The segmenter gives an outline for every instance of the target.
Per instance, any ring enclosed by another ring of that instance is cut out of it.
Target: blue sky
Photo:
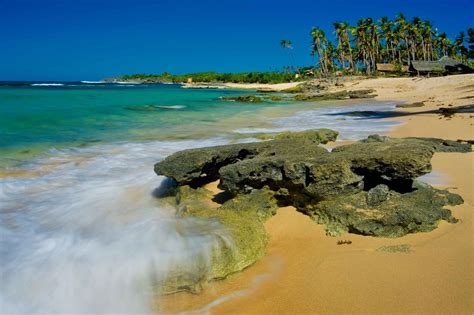
[[[445,31],[453,38],[458,32],[474,26],[474,0],[445,1],[409,0],[306,1],[292,0],[258,1],[238,0],[228,1],[192,0],[165,1],[137,0],[122,1],[96,0],[0,0],[0,80],[93,80],[128,73],[159,73],[165,71],[176,73],[199,71],[265,71],[274,70],[291,63],[288,54],[279,45],[280,39],[289,39],[293,41],[295,59],[300,66],[314,63],[310,55],[310,28],[318,25],[332,36],[332,21],[347,21],[353,24],[358,19],[370,16],[377,19],[385,14],[391,18],[402,11],[410,18],[415,15],[431,20],[440,31]]]

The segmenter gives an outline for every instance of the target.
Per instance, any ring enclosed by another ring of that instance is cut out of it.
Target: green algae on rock
[[[368,89],[366,90],[358,90],[348,91],[346,90],[334,92],[318,93],[312,93],[298,94],[294,96],[294,100],[301,101],[312,101],[333,100],[337,100],[365,98],[373,98],[377,96],[376,94],[372,94],[376,91],[372,89]]]
[[[399,193],[395,191],[389,191],[387,186],[379,185],[368,191],[362,191],[356,194],[339,196],[329,200],[324,200],[316,204],[299,209],[314,219],[317,223],[324,224],[328,235],[337,236],[347,232],[366,235],[389,237],[399,237],[411,233],[431,231],[436,228],[439,221],[444,220],[451,223],[457,222],[449,210],[442,208],[446,205],[458,205],[463,203],[462,198],[458,195],[450,193],[444,190],[439,190],[426,185],[418,185],[415,191],[404,193]],[[377,195],[374,201],[374,194]]]
[[[401,244],[399,245],[390,245],[382,246],[376,249],[377,252],[396,253],[409,253],[413,251],[411,248],[411,245],[407,244]]]
[[[220,99],[224,101],[247,102],[258,103],[259,103],[263,102],[264,98],[259,96],[253,95],[243,95],[241,96],[222,96]]]
[[[446,207],[463,203],[461,196],[417,182],[416,178],[431,171],[431,158],[435,152],[471,152],[471,146],[453,141],[433,138],[407,138],[397,139],[373,135],[356,143],[337,147],[331,152],[317,145],[322,140],[310,134],[296,134],[285,139],[187,150],[175,153],[155,165],[155,173],[173,178],[178,185],[178,192],[176,196],[177,214],[215,221],[221,224],[228,238],[218,238],[212,256],[207,263],[193,269],[193,278],[177,274],[166,287],[168,292],[183,290],[197,292],[207,285],[208,281],[225,277],[246,267],[258,260],[264,253],[267,240],[263,222],[274,214],[278,206],[291,205],[301,212],[309,216],[317,223],[324,225],[328,235],[335,236],[345,233],[353,233],[372,236],[398,237],[411,233],[432,231],[441,219],[454,224],[457,220]],[[216,209],[208,204],[213,194],[200,186],[218,180],[219,187],[227,192],[230,198]]]
[[[397,104],[396,107],[397,108],[412,108],[423,107],[425,105],[424,102],[414,102],[416,103],[401,104]]]
[[[256,139],[263,140],[278,140],[300,138],[305,138],[311,140],[316,143],[320,143],[325,144],[336,141],[337,137],[339,133],[336,131],[329,129],[322,128],[320,129],[315,129],[307,130],[299,132],[282,132],[274,134],[261,134],[256,136]]]
[[[264,158],[274,156],[293,156],[298,153],[307,157],[317,154],[327,153],[327,150],[318,146],[314,141],[314,134],[310,134],[309,139],[302,137],[254,143],[249,143],[235,144],[203,148],[186,150],[178,152],[155,164],[155,173],[173,178],[180,185],[190,185],[194,187],[201,186],[219,179],[219,169],[224,166],[255,158],[257,156]],[[323,134],[330,134],[323,129],[320,138],[324,138]]]
[[[201,187],[194,189],[186,185],[179,187],[176,197],[177,215],[183,217],[190,217],[209,220],[213,220],[222,227],[222,231],[214,235],[214,243],[210,257],[197,257],[194,262],[183,265],[177,265],[169,274],[167,278],[157,284],[160,293],[165,294],[181,291],[186,291],[197,293],[206,287],[210,281],[225,278],[231,274],[238,272],[251,265],[264,255],[268,237],[263,225],[264,221],[276,213],[277,207],[276,201],[273,197],[274,193],[267,189],[255,190],[248,194],[239,196],[227,201],[217,209],[210,206],[209,201],[213,195],[209,190]],[[208,233],[204,229],[202,233]]]

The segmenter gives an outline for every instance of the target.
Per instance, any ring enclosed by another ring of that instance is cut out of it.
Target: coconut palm
[[[467,33],[469,49],[465,46],[466,34],[461,32],[454,42],[450,41],[445,33],[438,34],[437,30],[432,26],[431,22],[415,16],[409,22],[404,14],[400,12],[393,21],[383,16],[376,24],[371,17],[358,20],[355,27],[343,22],[333,23],[336,40],[333,45],[325,36],[324,32],[319,28],[313,28],[311,34],[313,41],[312,54],[318,56],[321,74],[325,76],[335,69],[334,62],[344,69],[348,66],[354,70],[359,66],[363,67],[369,76],[376,71],[376,63],[385,62],[395,63],[401,66],[415,60],[423,60],[427,61],[436,60],[442,56],[451,56],[463,61],[474,59],[474,29],[469,29]]]
[[[450,55],[449,54],[451,43],[451,42],[448,38],[446,33],[444,32],[440,34],[439,34],[436,39],[435,42],[439,50],[441,55],[446,56]]]
[[[385,46],[384,50],[382,54],[382,58],[384,58],[389,62],[394,62],[395,58],[396,45],[394,44],[396,43],[395,36],[393,29],[393,22],[388,19],[388,17],[384,16],[379,20],[381,35],[384,38]]]
[[[403,13],[399,13],[396,18],[395,23],[399,26],[397,29],[399,33],[399,35],[403,42],[403,44],[405,51],[404,55],[406,56],[406,61],[408,65],[410,62],[410,46],[409,35],[411,32],[411,26],[406,19],[405,15]],[[400,50],[400,60],[401,62],[403,58],[402,53]]]
[[[293,46],[291,41],[289,40],[284,39],[280,41],[280,46],[283,48],[288,50],[290,55],[291,60],[293,64],[296,69],[296,71],[299,75],[299,69],[296,65],[295,59],[293,54],[292,52]]]
[[[312,51],[313,55],[317,55],[319,63],[322,76],[328,76],[329,72],[328,62],[327,49],[328,41],[323,30],[314,26],[311,32],[312,40],[313,38]]]
[[[455,40],[455,44],[456,52],[459,53],[461,61],[464,62],[466,62],[469,50],[464,46],[465,38],[465,34],[462,30],[458,35]]]

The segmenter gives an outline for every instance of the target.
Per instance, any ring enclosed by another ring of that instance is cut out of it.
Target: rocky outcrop
[[[299,132],[287,132],[273,133],[261,134],[255,135],[256,139],[263,140],[281,140],[295,138],[304,138],[312,141],[318,144],[318,143],[327,144],[328,142],[332,142],[336,141],[339,132],[329,129],[321,128],[323,129],[315,129],[307,130]]]
[[[212,259],[212,266],[199,277],[198,286],[184,285],[184,281],[172,280],[167,292],[178,287],[197,292],[209,279],[222,278],[251,264],[262,256],[267,237],[262,223],[275,213],[277,206],[292,205],[318,223],[324,225],[328,234],[334,236],[344,233],[354,233],[373,236],[398,237],[410,233],[431,231],[441,219],[452,223],[457,221],[445,206],[461,204],[463,199],[458,195],[417,182],[416,178],[431,171],[431,158],[435,152],[471,152],[471,145],[441,139],[427,138],[409,138],[397,139],[379,136],[372,136],[356,143],[337,147],[330,152],[318,145],[322,140],[309,134],[287,134],[278,140],[187,150],[176,153],[155,165],[155,173],[175,179],[178,186],[176,201],[178,215],[215,219],[227,228],[234,245],[221,241]],[[218,186],[226,192],[228,199],[217,209],[211,209],[205,201],[212,197],[201,186],[217,180],[221,181]]]
[[[243,102],[250,103],[260,103],[268,101],[276,102],[277,101],[283,101],[288,100],[288,97],[287,97],[280,95],[243,95],[241,96],[224,96],[220,98],[223,101]]]
[[[259,103],[263,102],[264,98],[256,95],[242,95],[240,96],[222,96],[220,99],[224,101],[247,102],[258,103]]]
[[[264,221],[276,213],[277,207],[276,201],[273,197],[274,193],[269,190],[255,190],[249,194],[238,196],[226,202],[220,207],[216,209],[210,206],[209,201],[212,197],[212,193],[202,187],[194,189],[186,185],[178,187],[175,201],[175,205],[178,210],[177,215],[181,217],[191,217],[216,221],[214,222],[226,228],[218,234],[208,235],[213,237],[214,241],[210,257],[196,257],[194,262],[177,263],[172,270],[167,273],[167,278],[159,282],[157,289],[160,293],[165,294],[181,291],[186,291],[197,293],[203,290],[211,280],[222,279],[233,273],[240,271],[254,263],[264,255],[268,237],[263,225]],[[202,234],[210,234],[204,228]]]
[[[397,108],[412,108],[423,107],[425,105],[424,102],[414,102],[416,103],[401,104],[397,104],[396,107]]]
[[[179,185],[189,185],[196,187],[215,181],[219,179],[219,171],[221,167],[257,157],[263,158],[277,156],[287,156],[299,153],[303,156],[311,156],[328,152],[326,150],[317,146],[317,143],[331,141],[336,132],[325,129],[309,130],[306,138],[302,134],[296,133],[294,138],[290,136],[285,136],[283,140],[228,145],[180,151],[168,157],[155,165],[155,173],[173,178],[177,181]],[[297,143],[293,140],[297,138]]]
[[[318,93],[313,93],[297,94],[294,98],[294,100],[301,101],[312,101],[335,100],[355,99],[362,98],[373,98],[377,96],[376,94],[372,94],[376,91],[368,88],[367,90],[356,90],[348,91],[346,90],[334,92]]]

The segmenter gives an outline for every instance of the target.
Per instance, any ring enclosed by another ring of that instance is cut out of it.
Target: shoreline
[[[270,237],[266,256],[243,272],[226,280],[215,282],[201,294],[195,295],[180,293],[161,299],[160,310],[169,313],[196,310],[198,314],[208,311],[212,314],[231,314],[266,313],[278,314],[301,313],[446,313],[469,314],[474,310],[474,271],[474,230],[473,226],[474,156],[472,152],[467,154],[445,153],[436,153],[432,160],[433,171],[442,174],[446,181],[440,188],[447,188],[462,195],[465,201],[463,205],[449,208],[461,222],[457,224],[442,222],[433,232],[413,234],[394,239],[366,237],[347,233],[341,237],[327,237],[321,225],[316,224],[308,217],[297,212],[291,207],[282,208],[265,225]],[[365,80],[350,84],[359,88],[374,88],[377,92],[376,100],[398,100],[408,102],[424,101],[425,106],[418,108],[399,109],[395,111],[410,114],[388,119],[403,122],[387,134],[394,137],[420,136],[425,137],[437,137],[454,140],[469,138],[473,135],[474,114],[460,113],[450,118],[420,112],[450,105],[456,106],[470,104],[474,95],[474,74],[426,79],[412,78]],[[408,245],[409,252],[389,253],[377,251],[381,246]],[[337,240],[352,240],[352,245],[337,245]]]
[[[296,82],[276,83],[275,84],[263,83],[242,83],[222,82],[218,82],[214,83],[210,82],[179,83],[176,83],[181,85],[181,88],[188,89],[229,89],[250,90],[254,90],[261,89],[268,90],[274,92],[278,92],[295,87],[298,85],[308,81],[300,81]]]

